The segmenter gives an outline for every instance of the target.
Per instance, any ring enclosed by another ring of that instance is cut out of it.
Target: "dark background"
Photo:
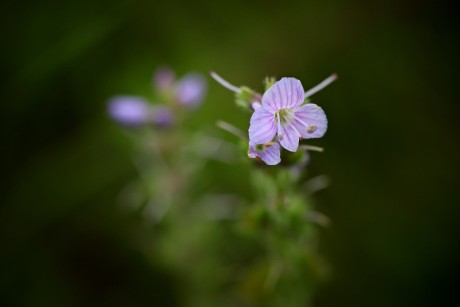
[[[137,306],[154,305],[159,302],[171,306],[181,294],[174,285],[179,282],[162,268],[145,257],[134,238],[145,235],[145,227],[115,205],[118,193],[136,173],[131,163],[132,143],[105,115],[106,102],[110,96],[121,93],[151,96],[151,72],[160,65],[169,64],[181,75],[192,69],[203,72],[215,70],[237,85],[244,84],[259,89],[265,75],[298,77],[307,89],[334,72],[339,73],[339,81],[312,98],[325,109],[329,120],[329,130],[325,138],[313,143],[326,148],[326,153],[313,155],[312,174],[327,174],[332,182],[330,187],[315,196],[320,210],[332,219],[332,226],[321,231],[321,250],[333,270],[329,280],[320,286],[314,306],[460,306],[459,184],[460,162],[458,78],[459,47],[455,9],[446,2],[386,1],[289,1],[282,2],[250,1],[125,1],[53,0],[31,2],[11,1],[0,4],[2,145],[1,150],[1,244],[0,305],[5,306]],[[224,119],[244,129],[248,120],[235,110],[230,93],[210,80],[209,95],[203,108],[195,112],[188,129],[212,129],[216,119]],[[215,166],[224,169],[220,184],[228,190],[243,191],[248,187],[234,187],[241,181],[232,177],[231,166]]]

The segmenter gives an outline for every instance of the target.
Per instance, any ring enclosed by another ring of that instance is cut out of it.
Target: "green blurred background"
[[[324,108],[329,118],[329,130],[325,138],[311,143],[327,148],[323,154],[314,154],[310,175],[328,174],[332,186],[316,195],[319,210],[331,218],[333,225],[321,231],[321,251],[331,266],[330,278],[321,285],[314,301],[314,306],[460,306],[460,227],[459,185],[460,163],[458,69],[459,46],[455,10],[447,2],[385,1],[290,1],[282,2],[252,1],[127,1],[52,0],[32,2],[11,1],[1,4],[2,156],[0,306],[173,306],[179,304],[181,281],[145,255],[144,237],[152,229],[116,205],[119,192],[137,174],[130,160],[133,146],[122,130],[108,119],[105,113],[107,98],[120,93],[151,96],[151,78],[154,68],[168,64],[181,75],[191,70],[204,72],[216,71],[233,83],[262,89],[261,81],[266,75],[298,77],[307,89],[335,71],[340,79],[326,90],[314,96],[313,101]],[[231,93],[209,80],[209,94],[204,106],[193,115],[188,127],[233,140],[213,127],[216,119],[223,119],[245,129],[248,117],[235,110]],[[248,193],[247,181],[241,180],[229,165],[214,163],[214,167],[199,176],[213,189],[227,193]]]

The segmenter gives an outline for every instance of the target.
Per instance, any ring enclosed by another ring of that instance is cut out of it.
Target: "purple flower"
[[[161,91],[167,91],[173,87],[175,80],[175,76],[174,71],[169,68],[165,67],[163,67],[156,70],[154,76],[154,84],[157,89]]]
[[[199,105],[202,101],[206,93],[207,85],[205,80],[202,75],[194,73],[190,73],[182,78],[176,85],[176,98],[179,103],[184,106],[191,107],[195,107]]]
[[[154,125],[159,128],[167,128],[171,126],[173,122],[173,114],[170,108],[169,108],[165,106],[153,106],[150,111],[151,116],[151,120]]]
[[[281,162],[280,154],[280,144],[271,142],[266,144],[255,144],[249,141],[249,145],[248,156],[251,158],[259,158],[268,165],[275,165]]]
[[[250,142],[254,144],[265,144],[271,142],[276,136],[282,147],[293,152],[297,151],[300,138],[319,138],[323,136],[327,129],[327,119],[323,110],[317,105],[308,103],[303,105],[305,94],[304,90],[300,81],[294,78],[283,78],[267,90],[262,97],[262,106],[254,111],[250,121],[249,134]]]
[[[117,96],[112,99],[109,103],[108,108],[108,112],[110,117],[121,124],[128,126],[139,126],[144,124],[148,122],[149,118],[149,106],[147,102],[143,98],[134,96]]]

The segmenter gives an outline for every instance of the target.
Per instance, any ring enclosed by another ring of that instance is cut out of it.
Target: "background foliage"
[[[331,218],[333,225],[321,231],[321,250],[332,269],[329,280],[321,285],[314,306],[458,306],[459,238],[458,222],[460,215],[458,192],[459,174],[458,33],[453,8],[442,2],[389,1],[379,2],[326,0],[269,3],[265,1],[128,1],[51,0],[36,2],[9,1],[2,4],[0,23],[3,44],[1,49],[2,131],[1,255],[0,300],[1,306],[135,306],[180,304],[180,296],[189,290],[162,264],[144,256],[146,236],[154,236],[149,225],[134,214],[127,214],[117,201],[118,194],[137,173],[131,162],[132,144],[127,136],[105,116],[107,97],[121,93],[151,96],[151,74],[161,64],[172,65],[180,75],[190,70],[219,72],[236,85],[244,84],[261,89],[261,80],[267,75],[298,77],[307,89],[333,72],[339,73],[339,81],[312,99],[326,110],[330,124],[326,137],[313,143],[326,148],[324,154],[313,154],[310,176],[325,173],[332,179],[330,188],[315,195],[320,210]],[[231,94],[211,82],[205,106],[194,113],[188,127],[192,131],[199,129],[217,137],[231,139],[227,134],[214,128],[215,119],[222,119],[244,128],[249,119],[234,109]],[[200,186],[195,193],[204,194],[210,192],[250,195],[246,170],[212,161],[212,167],[197,176]]]

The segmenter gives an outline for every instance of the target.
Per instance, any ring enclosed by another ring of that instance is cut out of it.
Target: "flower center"
[[[285,108],[286,109],[281,109],[276,112],[276,116],[278,116],[280,120],[281,124],[285,124],[292,116],[292,112],[291,109]]]

